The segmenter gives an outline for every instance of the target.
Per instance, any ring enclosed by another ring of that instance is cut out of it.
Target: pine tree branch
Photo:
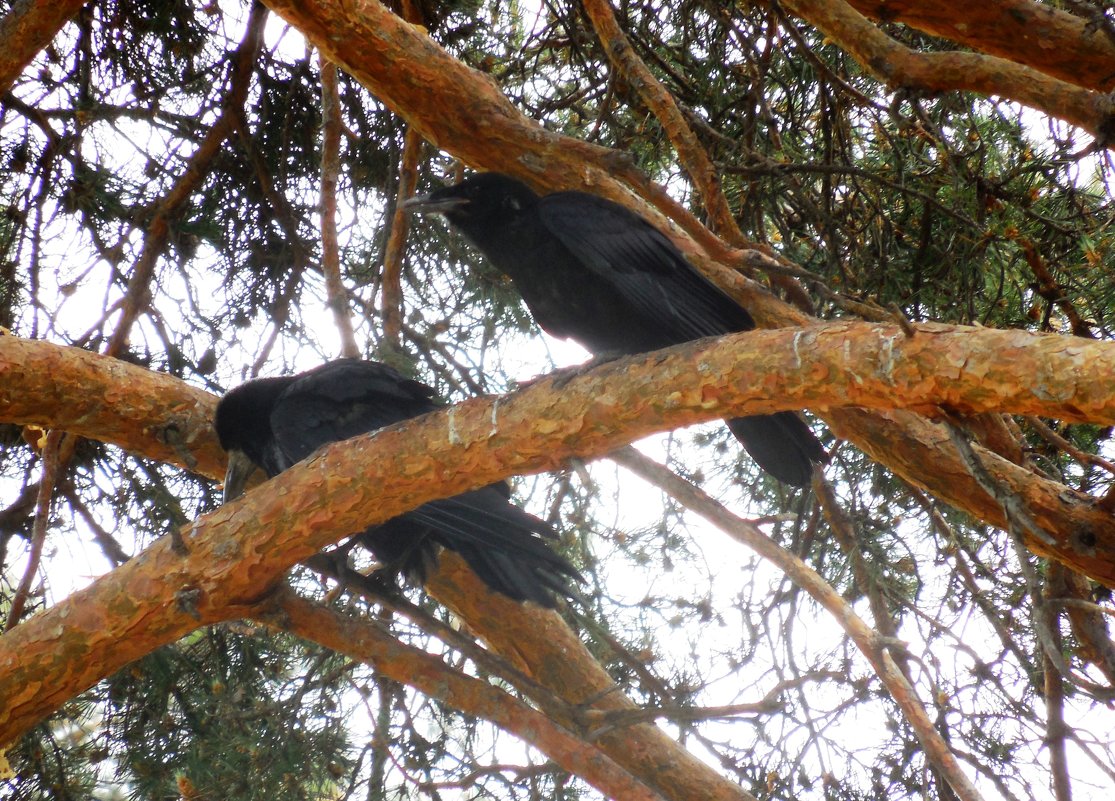
[[[505,399],[478,398],[381,432],[332,446],[241,499],[199,519],[185,531],[186,555],[177,554],[167,538],[60,604],[30,619],[0,638],[0,741],[12,738],[80,691],[137,657],[206,623],[242,616],[288,568],[331,542],[435,498],[457,494],[511,474],[556,468],[570,457],[597,457],[649,432],[716,417],[840,403],[928,408],[942,401],[970,411],[1002,410],[1107,422],[1115,420],[1115,391],[1104,378],[1115,368],[1115,345],[1075,338],[934,325],[917,326],[910,338],[898,326],[831,324],[803,331],[755,331],[610,363],[570,379],[559,389],[544,379]],[[170,423],[197,458],[197,470],[216,477],[224,471],[209,422],[216,399],[172,379],[85,351],[0,336],[0,416],[5,421],[49,425],[180,460],[178,451],[155,436]],[[492,595],[448,553],[427,587],[496,650],[564,699],[606,711],[631,707],[560,619]],[[1115,585],[1115,533],[1110,517],[1083,495],[984,453],[980,456],[993,479],[1021,498],[1031,517],[1057,540],[1047,550],[1066,563]],[[668,757],[673,775],[656,774],[659,791],[677,797],[730,798],[739,793],[700,771],[664,732],[649,726],[600,747],[638,776]],[[902,458],[918,459],[938,473],[937,497],[951,493],[963,507],[1003,516],[998,502],[977,488],[962,464],[950,474],[946,457],[957,458],[943,426],[934,426],[940,442],[894,442]],[[713,781],[698,792],[692,782]]]
[[[870,73],[893,89],[933,94],[948,91],[969,91],[988,97],[995,95],[1015,101],[1064,120],[1089,132],[1105,145],[1115,131],[1115,104],[1107,95],[1056,79],[1031,68],[995,56],[960,51],[925,53],[910,49],[893,39],[843,0],[783,0],[786,9],[807,21],[838,44]]]
[[[408,127],[404,135],[404,147],[400,161],[397,197],[391,220],[388,238],[384,252],[381,308],[384,338],[395,349],[402,350],[403,311],[402,272],[408,233],[410,229],[410,216],[402,206],[402,202],[414,194],[417,183],[417,169],[423,141],[415,129]]]
[[[337,229],[337,187],[340,170],[340,143],[343,124],[339,96],[337,67],[322,56],[319,60],[322,101],[322,119],[321,195],[320,202],[322,251],[321,268],[325,278],[328,305],[332,312],[341,342],[341,356],[359,358],[360,352],[352,326],[346,289],[342,280]]]
[[[573,378],[557,393],[544,381],[497,402],[475,399],[454,408],[452,426],[471,418],[479,404],[498,417],[477,423],[472,437],[486,447],[462,462],[451,459],[439,468],[450,474],[472,467],[489,471],[476,487],[511,474],[552,469],[571,456],[599,456],[601,444],[719,417],[809,407],[824,416],[839,436],[847,418],[871,418],[856,427],[856,445],[932,495],[999,527],[1008,525],[1000,500],[1013,497],[1045,535],[1028,539],[1028,547],[1108,584],[1115,584],[1115,525],[1094,498],[1037,475],[980,448],[981,461],[999,490],[994,498],[976,481],[950,441],[948,428],[904,410],[974,414],[993,411],[1105,424],[1115,423],[1115,403],[1107,376],[1115,372],[1115,345],[1063,336],[956,326],[920,324],[911,338],[897,326],[861,323],[834,323],[801,330],[758,331],[688,344],[659,353],[616,361]],[[0,415],[5,421],[61,428],[117,443],[129,449],[181,464],[180,449],[156,441],[171,426],[178,441],[198,459],[197,471],[217,477],[224,464],[208,424],[215,398],[190,389],[159,417],[158,389],[178,382],[80,351],[9,337],[0,337]],[[125,375],[146,393],[121,392]],[[506,444],[517,436],[537,438],[537,445]],[[431,449],[447,454],[445,443],[432,439]],[[896,421],[895,426],[877,425],[879,419]],[[473,487],[455,484],[455,493]]]
[[[1099,91],[1110,91],[1115,85],[1115,43],[1101,22],[1085,19],[1045,3],[1028,0],[990,0],[962,5],[947,1],[905,0],[848,0],[859,12],[873,19],[888,23],[901,23],[932,35],[948,39],[978,51],[1022,64],[1061,80]],[[1094,11],[1102,17],[1102,7],[1096,6]]]
[[[436,656],[399,641],[372,621],[346,617],[325,606],[306,600],[284,587],[263,602],[253,617],[269,627],[295,635],[374,666],[379,674],[412,687],[468,715],[487,719],[533,746],[569,772],[580,776],[609,797],[650,801],[662,801],[662,797],[618,765],[583,738],[491,684],[456,671]]]
[[[0,96],[8,91],[21,73],[40,51],[48,45],[67,21],[76,15],[86,3],[85,0],[55,0],[51,2],[40,2],[36,0],[17,0],[0,22]]]

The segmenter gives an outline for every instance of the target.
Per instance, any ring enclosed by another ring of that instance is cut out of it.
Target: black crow
[[[403,206],[411,211],[441,213],[502,272],[509,276],[539,325],[553,336],[573,339],[598,356],[642,353],[700,338],[754,329],[755,325],[749,313],[689,264],[671,240],[638,215],[612,201],[573,190],[540,196],[519,180],[497,172],[471,175],[459,184],[408,200]],[[813,462],[827,462],[827,453],[802,419],[792,411],[727,420],[728,427],[762,468],[785,483],[801,487],[809,482]]]
[[[230,456],[225,483],[225,501],[242,494],[248,475],[258,467],[272,478],[328,443],[343,440],[440,408],[428,386],[406,378],[385,364],[355,359],[338,359],[298,375],[254,380],[229,391],[218,404],[214,425],[221,444]],[[543,539],[557,537],[545,522],[511,504],[508,484],[501,482],[448,499],[434,501],[362,532],[359,538],[385,566],[423,581],[436,556],[437,544],[458,552],[490,588],[518,601],[529,600],[553,608],[551,591],[569,595],[568,578],[580,578],[574,567],[550,549]]]

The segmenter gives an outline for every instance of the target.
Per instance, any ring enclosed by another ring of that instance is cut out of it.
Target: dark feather
[[[218,405],[215,426],[224,449],[242,451],[271,477],[287,469],[326,444],[354,437],[439,408],[430,389],[377,362],[342,358],[296,376],[255,380],[230,391]],[[359,541],[390,567],[423,581],[436,560],[438,545],[457,551],[489,587],[516,600],[530,600],[551,608],[554,604],[551,592],[569,594],[568,578],[580,578],[573,566],[549,548],[543,539],[557,536],[545,522],[511,504],[507,485],[502,482],[454,497],[432,502],[359,534]]]

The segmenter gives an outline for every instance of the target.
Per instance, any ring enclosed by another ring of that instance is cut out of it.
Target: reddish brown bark
[[[436,656],[400,642],[371,621],[349,618],[299,597],[289,590],[283,590],[261,607],[262,622],[375,666],[379,674],[415,688],[465,713],[489,720],[533,746],[570,772],[581,776],[607,796],[635,801],[661,801],[662,797],[622,769],[602,752],[559,724],[487,682],[459,673]]]
[[[953,2],[935,2],[923,0],[849,0],[851,5],[870,18],[886,22],[899,22],[927,33],[954,41],[978,51],[1020,63],[1058,79],[1100,91],[1109,91],[1115,84],[1115,44],[1101,26],[1047,4],[1028,0],[989,0],[961,5]]]
[[[398,193],[390,227],[390,231],[384,251],[384,264],[382,286],[382,314],[384,338],[395,348],[401,348],[403,323],[403,307],[402,274],[407,238],[410,226],[408,212],[402,208],[402,202],[414,194],[417,183],[418,162],[424,142],[414,129],[408,128],[404,137],[404,146],[399,169]]]
[[[1115,422],[1115,393],[1099,378],[1115,369],[1115,345],[1078,339],[948,326],[921,326],[911,339],[897,325],[831,324],[814,329],[753,332],[609,364],[568,381],[558,392],[544,380],[506,399],[477,399],[379,433],[336,445],[195,524],[185,534],[189,553],[180,557],[165,540],[81,592],[0,637],[0,742],[18,734],[84,688],[133,659],[206,623],[243,615],[291,564],[354,531],[427,501],[488,483],[508,474],[553,468],[571,456],[596,457],[651,431],[728,414],[762,412],[802,405],[829,407],[840,403],[927,408],[939,401],[972,411],[995,409],[1102,422]],[[87,352],[0,336],[0,420],[51,425],[175,458],[175,452],[152,435],[168,414],[177,415],[201,471],[216,476],[222,467],[207,420],[216,399],[167,378]],[[471,628],[568,700],[581,701],[603,673],[555,616],[523,608],[495,615],[501,603],[449,559],[428,587],[460,612]],[[983,453],[988,470],[1008,491],[1015,492],[1055,539],[1051,555],[1115,584],[1115,525],[1089,498]],[[716,798],[738,796],[692,766],[656,727],[646,726],[608,755],[630,769],[666,760],[677,767],[668,796]],[[943,486],[930,489],[940,497],[956,495],[962,509],[1002,518],[1002,509],[959,467],[946,431],[908,413],[903,431],[924,427],[920,438],[898,450],[928,449],[920,456],[938,469]],[[706,780],[720,791],[685,796]],[[1082,544],[1080,526],[1089,526],[1090,541]]]
[[[18,0],[0,22],[0,94],[7,92],[19,75],[40,50],[46,47],[66,22],[79,12],[86,0],[54,0],[48,3],[37,0]]]
[[[897,326],[860,323],[834,323],[801,330],[760,331],[690,344],[654,355],[623,360],[571,380],[556,394],[545,381],[496,406],[497,422],[487,419],[472,432],[478,447],[444,461],[408,466],[410,474],[431,467],[437,474],[485,470],[475,487],[509,474],[549,469],[570,456],[597,456],[644,433],[732,414],[762,413],[789,408],[810,408],[822,415],[839,435],[850,429],[868,453],[935,496],[996,526],[1007,524],[1001,506],[976,483],[950,443],[947,428],[897,407],[934,413],[942,407],[969,414],[995,411],[1110,424],[1115,420],[1109,376],[1115,371],[1115,345],[1076,338],[957,326],[921,325],[910,338]],[[80,352],[9,337],[0,338],[0,418],[13,422],[59,427],[141,450],[159,445],[149,426],[158,416],[158,404],[120,387],[121,370],[143,371]],[[1045,542],[1031,538],[1030,547],[1107,583],[1115,582],[1115,524],[1093,498],[1037,475],[983,450],[988,469],[1005,490],[1023,499],[1050,539]],[[191,390],[173,411],[173,421],[187,447],[201,446],[196,459],[214,451],[208,420],[213,398]],[[480,399],[454,407],[451,438],[469,440],[460,427]],[[165,445],[156,449],[178,463],[184,460]],[[155,392],[160,380],[149,375],[143,387]],[[446,443],[430,442],[430,453],[442,455]],[[872,418],[895,424],[870,424]]]
[[[355,358],[360,355],[350,317],[347,292],[342,279],[337,228],[337,188],[340,172],[340,144],[343,125],[338,87],[338,71],[336,66],[324,58],[319,59],[322,94],[322,152],[320,209],[321,215],[322,249],[321,268],[326,282],[327,304],[331,309],[341,342],[341,356]]]
[[[784,7],[810,23],[838,44],[871,74],[892,88],[931,93],[950,91],[970,91],[987,97],[995,95],[1019,102],[1080,127],[1105,142],[1109,137],[1115,105],[1106,93],[1089,90],[996,56],[960,51],[926,53],[913,50],[899,43],[843,0],[785,0]]]

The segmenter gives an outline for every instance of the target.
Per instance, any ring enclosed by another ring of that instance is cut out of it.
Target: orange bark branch
[[[923,0],[849,0],[850,4],[870,18],[886,22],[899,22],[927,33],[954,41],[978,51],[1020,63],[1058,79],[1099,91],[1108,91],[1115,87],[1115,43],[1102,29],[1086,20],[1048,4],[1029,0],[991,0],[961,5],[951,2],[927,2]]]
[[[62,431],[51,431],[45,438],[41,451],[41,473],[38,490],[28,558],[24,574],[10,602],[8,617],[3,630],[10,630],[20,621],[35,577],[38,572],[50,516],[50,510],[60,465],[60,448],[64,435]]]
[[[71,598],[0,636],[0,742],[14,737],[78,692],[133,659],[206,623],[239,616],[291,566],[333,541],[434,498],[456,494],[508,475],[557,467],[570,457],[592,458],[655,430],[722,416],[844,403],[925,408],[940,400],[979,412],[990,408],[1104,422],[1115,420],[1115,392],[1103,378],[1115,368],[1115,345],[1065,337],[947,326],[918,326],[910,339],[898,326],[832,324],[814,329],[751,332],[610,363],[553,388],[553,381],[540,381],[508,398],[476,399],[378,433],[336,444],[226,507],[197,520],[186,533],[187,555],[178,555],[166,539]],[[215,443],[208,421],[216,400],[169,377],[156,375],[104,357],[39,342],[0,336],[0,421],[50,425],[101,438],[138,450],[175,454],[151,434],[169,414],[177,417],[183,442],[200,455]],[[459,612],[474,631],[567,700],[585,701],[607,677],[558,619],[492,596],[448,554],[427,588]],[[1087,497],[982,452],[988,470],[1056,540],[1042,550],[1110,584],[1115,584],[1115,523]],[[636,775],[651,764],[667,764],[656,778],[657,789],[672,797],[732,798],[739,790],[717,777],[711,790],[694,791],[693,781],[712,781],[657,728],[649,726],[628,738],[600,746]],[[902,433],[919,426],[921,458],[939,472],[938,496],[1002,525],[1003,512],[961,466],[944,430],[909,414]],[[220,459],[198,458],[198,470],[219,477],[223,466]],[[617,702],[612,692],[595,705],[604,710]]]
[[[217,398],[212,394],[164,374],[86,350],[0,334],[0,421],[58,429],[120,446],[130,452],[170,464],[219,480],[224,474],[226,459],[211,424]],[[194,463],[189,466],[174,441],[178,441]]]
[[[920,53],[904,46],[889,36],[843,0],[785,0],[786,8],[807,21],[836,42],[870,73],[893,88],[932,93],[947,91],[969,91],[986,96],[999,95],[1060,118],[1087,131],[1104,143],[1114,133],[1113,116],[1115,105],[1109,96],[1052,78],[1036,70],[993,56],[957,51],[941,53]]]
[[[395,349],[401,349],[403,299],[401,277],[406,242],[409,231],[409,215],[402,207],[402,202],[414,194],[417,182],[417,167],[423,140],[414,128],[408,127],[404,136],[404,148],[400,162],[398,191],[387,243],[385,249],[382,288],[382,313],[384,337]]]
[[[431,434],[428,459],[406,468],[412,472],[432,469],[441,476],[473,470],[476,483],[447,486],[454,494],[512,474],[552,469],[571,456],[594,457],[645,433],[720,417],[807,407],[823,415],[839,436],[844,427],[855,427],[858,443],[867,453],[935,496],[998,527],[1008,524],[999,502],[984,491],[950,442],[948,429],[900,409],[934,412],[941,406],[969,415],[993,411],[1105,424],[1115,423],[1115,402],[1108,376],[1115,372],[1115,345],[1070,337],[957,326],[920,324],[911,338],[897,326],[861,323],[834,323],[801,330],[758,331],[683,345],[663,352],[621,360],[572,379],[557,393],[544,381],[495,404],[478,399],[454,407],[451,439],[478,445],[459,454],[460,442],[446,444]],[[151,446],[150,416],[122,428],[99,392],[152,413],[152,404],[105,376],[100,387],[74,392],[85,375],[70,368],[73,383],[66,385],[66,360],[55,346],[0,336],[0,420],[87,432],[106,440],[105,431],[133,436],[137,447]],[[1038,476],[981,448],[981,459],[1004,493],[1021,499],[1049,539],[1027,541],[1030,548],[1107,583],[1115,585],[1115,523],[1092,497]],[[207,419],[214,399],[178,405],[171,420],[187,448],[213,438]],[[460,421],[482,403],[489,414],[466,437]],[[62,350],[91,369],[99,365],[89,354]],[[32,366],[40,360],[54,368],[43,372]],[[113,372],[128,368],[113,362]]]
[[[85,5],[85,0],[55,0],[51,2],[41,2],[37,0],[18,0],[0,22],[0,95],[7,92],[20,74],[40,51],[48,45],[65,23]]]
[[[533,746],[570,772],[583,778],[609,797],[645,801],[661,801],[662,797],[625,771],[596,748],[544,715],[492,685],[454,670],[437,656],[400,642],[372,621],[348,618],[327,607],[308,601],[285,587],[263,604],[253,617],[269,627],[289,633],[375,666],[378,674],[414,688],[467,714],[487,719]]]

